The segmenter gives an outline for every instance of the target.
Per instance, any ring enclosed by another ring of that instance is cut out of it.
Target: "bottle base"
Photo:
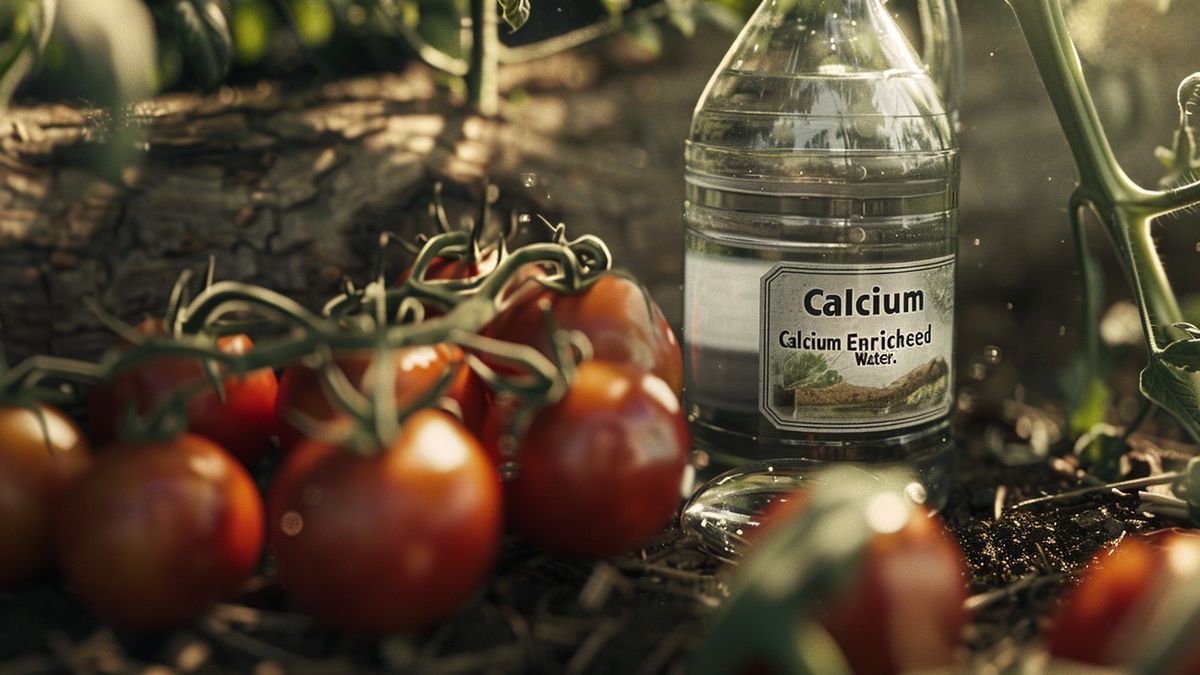
[[[702,483],[681,512],[680,523],[684,530],[698,535],[706,547],[721,556],[737,556],[745,544],[745,535],[759,525],[760,515],[772,502],[797,489],[819,485],[822,468],[835,464],[854,466],[868,473],[901,466],[911,471],[915,479],[908,491],[910,498],[938,510],[945,505],[950,491],[956,455],[951,425],[949,418],[896,434],[843,435],[833,438],[812,434],[789,436],[757,435],[707,423],[703,417],[692,414],[692,431],[696,449],[692,460]]]

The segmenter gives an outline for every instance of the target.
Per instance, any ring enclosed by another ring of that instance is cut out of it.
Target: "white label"
[[[953,342],[954,256],[910,263],[866,266],[789,263],[776,264],[759,280],[759,410],[779,429],[812,432],[861,432],[897,429],[932,420],[948,413],[952,397],[951,376]]]

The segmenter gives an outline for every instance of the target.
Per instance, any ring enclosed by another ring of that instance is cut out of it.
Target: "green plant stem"
[[[469,69],[467,75],[468,102],[483,116],[494,117],[499,112],[498,69],[500,46],[498,31],[498,13],[497,0],[470,0],[471,28],[472,39]]]
[[[1100,196],[1125,197],[1140,191],[1119,166],[1102,126],[1083,74],[1079,56],[1069,35],[1059,0],[1009,0],[1025,37],[1068,140],[1080,174],[1081,186],[1088,191],[1095,190],[1101,194],[1085,194],[1090,200]]]
[[[1059,0],[1009,0],[1070,146],[1079,175],[1079,185],[1072,197],[1073,219],[1079,221],[1078,209],[1088,204],[1097,212],[1118,253],[1137,301],[1151,361],[1142,378],[1143,393],[1169,410],[1193,437],[1200,441],[1200,376],[1161,362],[1163,348],[1187,335],[1171,326],[1182,321],[1182,314],[1149,230],[1155,218],[1200,201],[1200,181],[1166,191],[1150,191],[1136,184],[1119,165],[1102,126],[1086,82],[1078,54],[1068,32]],[[1077,238],[1083,228],[1076,226]]]
[[[1125,428],[1122,432],[1121,439],[1127,441],[1146,421],[1155,407],[1153,403],[1147,399],[1143,399],[1136,415]]]

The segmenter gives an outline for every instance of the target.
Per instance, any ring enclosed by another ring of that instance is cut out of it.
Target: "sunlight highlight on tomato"
[[[501,529],[501,493],[495,469],[473,437],[457,420],[441,410],[420,410],[406,420],[398,437],[376,456],[364,457],[342,448],[315,441],[304,442],[284,463],[268,498],[269,536],[285,589],[299,606],[330,627],[354,633],[372,635],[423,629],[454,613],[490,572],[499,545]]]
[[[94,466],[65,497],[58,517],[56,542],[59,564],[70,586],[90,610],[120,628],[142,632],[161,631],[192,619],[213,603],[229,597],[253,572],[260,559],[264,536],[263,505],[256,486],[241,464],[212,441],[191,433],[173,439],[143,443],[117,443],[99,452]]]

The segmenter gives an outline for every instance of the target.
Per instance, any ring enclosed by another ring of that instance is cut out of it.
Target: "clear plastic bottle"
[[[764,0],[708,84],[696,108],[686,151],[684,350],[687,376],[685,395],[695,437],[712,469],[784,458],[819,461],[934,461],[949,451],[952,392],[954,276],[957,237],[959,164],[952,109],[880,0]],[[957,47],[957,17],[951,0],[943,0],[939,10],[954,34],[937,42],[952,81]]]

